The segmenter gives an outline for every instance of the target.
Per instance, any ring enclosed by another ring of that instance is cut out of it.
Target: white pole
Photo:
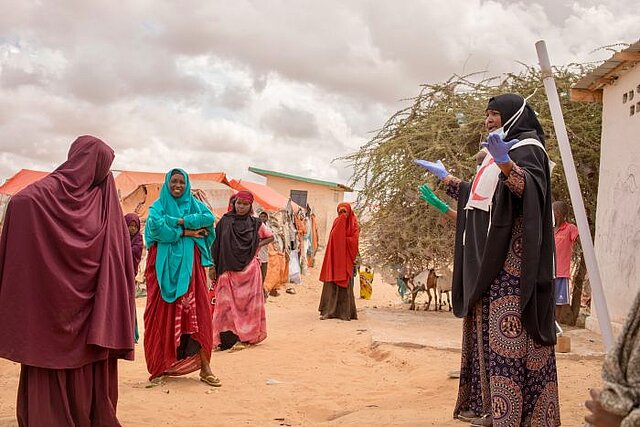
[[[548,54],[544,40],[540,40],[535,44],[542,73],[543,82],[547,96],[567,182],[570,196],[579,232],[581,245],[583,251],[597,316],[606,352],[613,346],[613,335],[609,315],[591,235],[570,145],[556,86],[552,71]]]

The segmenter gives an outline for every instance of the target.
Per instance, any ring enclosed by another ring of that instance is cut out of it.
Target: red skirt
[[[144,348],[147,367],[151,379],[164,375],[175,376],[188,374],[201,368],[200,352],[187,351],[185,356],[184,347],[193,349],[193,345],[184,345],[195,341],[204,352],[209,362],[212,350],[212,324],[207,282],[205,270],[201,265],[199,249],[195,249],[192,275],[187,292],[172,303],[168,303],[162,298],[156,274],[156,263],[157,245],[153,245],[149,250],[145,274],[147,285],[147,300],[144,316]]]

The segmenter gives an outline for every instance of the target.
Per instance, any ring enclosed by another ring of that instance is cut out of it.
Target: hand
[[[206,229],[202,228],[202,229],[193,230],[189,229],[184,229],[184,233],[183,236],[187,237],[202,238],[206,237],[208,235],[208,231]]]
[[[585,421],[594,427],[620,427],[623,417],[610,413],[603,408],[599,402],[600,390],[592,389],[591,388],[590,393],[591,400],[586,400],[585,405],[591,413],[585,416]]]
[[[432,206],[439,210],[440,212],[445,213],[449,210],[449,207],[440,199],[436,196],[430,188],[426,184],[419,187],[421,193],[420,197]]]
[[[414,163],[424,168],[428,171],[435,175],[441,180],[447,177],[449,173],[446,169],[441,161],[439,160],[435,163],[429,161],[423,160],[414,160]]]
[[[500,136],[496,134],[490,134],[487,139],[487,141],[482,143],[482,146],[487,148],[492,157],[493,157],[496,164],[502,164],[509,163],[511,160],[508,154],[509,150],[520,140],[515,139],[507,142],[502,140]]]
[[[217,279],[217,275],[215,267],[210,267],[208,273],[209,279],[214,283],[215,283]]]
[[[177,225],[184,225],[184,220],[183,218],[179,218],[177,222]]]

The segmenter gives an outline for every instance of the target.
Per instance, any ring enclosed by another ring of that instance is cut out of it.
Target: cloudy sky
[[[49,170],[64,161],[69,144],[80,134],[94,134],[116,149],[115,169],[164,171],[177,165],[193,172],[224,171],[235,178],[262,180],[246,170],[252,166],[346,183],[351,172],[343,163],[330,161],[359,148],[390,115],[407,104],[402,100],[417,94],[420,83],[441,81],[456,73],[487,71],[489,75],[522,69],[518,62],[536,64],[534,42],[545,38],[553,64],[604,60],[612,54],[595,48],[620,42],[636,42],[640,37],[640,10],[634,0],[572,1],[561,0],[525,1],[437,0],[372,1],[304,0],[164,1],[154,0],[102,1],[0,0],[0,181],[22,168]]]

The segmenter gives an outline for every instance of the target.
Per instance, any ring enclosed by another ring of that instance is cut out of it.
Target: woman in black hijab
[[[552,222],[549,160],[544,147],[544,133],[535,113],[520,95],[506,94],[490,98],[486,111],[485,125],[490,134],[483,146],[489,151],[472,183],[464,182],[449,174],[441,162],[415,161],[443,180],[448,194],[458,200],[453,287],[453,309],[457,317],[465,317],[459,395],[453,416],[476,425],[509,426],[532,425],[558,426],[560,422],[554,345],[556,340],[554,317],[553,280],[553,229]]]

